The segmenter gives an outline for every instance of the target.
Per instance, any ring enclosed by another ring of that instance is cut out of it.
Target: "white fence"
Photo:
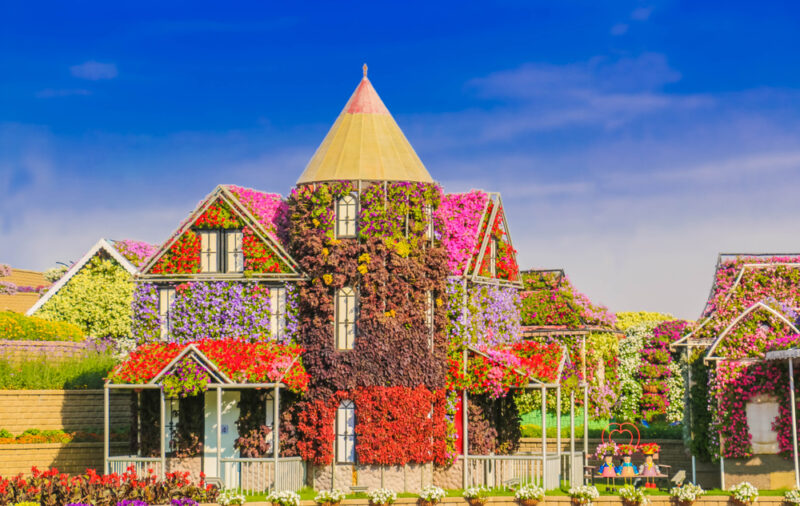
[[[306,485],[306,463],[299,457],[286,457],[279,459],[278,466],[277,486],[274,482],[275,478],[274,469],[275,459],[241,458],[222,458],[221,478],[223,486],[227,489],[235,489],[248,494],[259,493],[276,489],[281,491],[286,490],[296,491]]]
[[[583,455],[577,452],[571,464],[569,455],[549,455],[544,462],[542,456],[533,455],[483,456],[468,456],[468,486],[476,486],[481,485],[492,488],[509,488],[531,483],[541,486],[548,490],[559,488],[562,483],[570,482],[575,485],[582,484]],[[543,466],[545,483],[543,485]]]

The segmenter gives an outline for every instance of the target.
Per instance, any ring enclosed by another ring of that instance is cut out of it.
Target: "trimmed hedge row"
[[[35,317],[31,317],[3,310],[0,314],[0,339],[13,340],[54,341],[82,341],[85,336],[83,330],[77,326],[69,323],[50,321]]]

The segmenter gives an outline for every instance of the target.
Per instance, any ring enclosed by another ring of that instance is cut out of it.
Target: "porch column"
[[[588,408],[589,404],[588,395],[588,383],[584,382],[584,387],[583,385],[584,393],[583,418],[584,428],[583,441],[584,461],[584,465],[588,465],[588,432],[589,434],[588,425]]]
[[[561,461],[562,451],[561,428],[561,389],[560,385],[556,387],[556,426],[557,430],[556,445],[556,452],[559,469],[562,469],[562,465]],[[561,484],[561,476],[559,476],[559,487]]]
[[[468,395],[466,387],[462,393],[462,420],[463,434],[462,447],[463,459],[462,488],[465,489],[468,487],[468,459],[469,449],[468,436]],[[467,374],[467,364],[468,352],[466,348],[463,351],[463,360],[465,378]]]
[[[546,402],[546,395],[547,391],[545,386],[541,386],[541,404],[542,414],[541,418],[542,426],[542,442],[541,440],[542,448],[542,486],[545,490],[547,489],[546,478],[547,460],[546,462],[547,454],[547,448],[546,417],[547,413]]]
[[[161,462],[160,477],[163,481],[166,471],[166,423],[165,400],[163,389],[160,389],[160,456]]]
[[[798,466],[798,453],[797,430],[796,409],[795,392],[793,368],[793,359],[789,358],[789,374],[790,394],[793,442],[793,453],[795,477],[795,487],[800,489],[800,469]]]
[[[279,442],[279,414],[280,390],[278,384],[274,388],[273,419],[273,446],[274,468],[274,487],[275,491],[279,491],[278,477],[279,455],[280,451]]]
[[[575,486],[573,479],[575,473],[573,469],[575,458],[575,394],[573,389],[570,392],[570,474],[569,481],[570,487]]]
[[[103,439],[104,465],[103,470],[104,474],[109,474],[109,457],[110,453],[109,449],[110,427],[110,416],[109,412],[110,410],[109,401],[110,403],[109,387],[107,383],[104,387],[104,435]]]
[[[216,389],[216,452],[216,472],[217,478],[222,479],[221,468],[222,470],[221,459],[222,454],[221,449],[222,440],[221,442],[222,431],[221,427],[222,417],[222,391],[221,387],[217,386]]]

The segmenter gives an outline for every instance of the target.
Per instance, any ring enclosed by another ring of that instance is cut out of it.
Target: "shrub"
[[[224,490],[218,494],[217,502],[222,506],[239,505],[244,504],[245,500],[245,496],[241,494],[234,490]]]
[[[275,506],[300,506],[300,497],[297,493],[290,491],[284,491],[280,492],[274,491],[267,496],[266,500],[271,503]]]
[[[800,489],[793,489],[786,492],[784,496],[784,500],[789,503],[794,504],[800,504]]]
[[[368,493],[369,502],[373,505],[388,505],[393,504],[396,500],[397,496],[395,491],[389,489],[381,488]]]
[[[733,498],[741,503],[748,504],[755,502],[758,497],[758,489],[750,483],[745,481],[730,488]]]
[[[15,389],[65,389],[69,390],[93,388],[103,388],[104,379],[116,363],[113,355],[102,353],[88,353],[80,356],[67,357],[56,361],[51,361],[46,358],[27,358],[23,360],[14,360],[0,359],[0,390]]]
[[[66,322],[50,321],[36,317],[31,317],[3,310],[0,314],[0,338],[10,340],[55,341],[81,341],[84,337],[84,332],[77,326]]]
[[[338,489],[334,489],[329,491],[322,491],[317,494],[314,499],[315,502],[320,505],[334,505],[338,504],[345,499],[345,493]]]

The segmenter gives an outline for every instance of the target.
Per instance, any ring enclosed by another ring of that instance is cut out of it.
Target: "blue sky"
[[[694,319],[701,310],[719,251],[799,251],[800,91],[800,7],[788,2],[561,2],[300,2],[136,2],[4,3],[0,8],[0,231],[0,260],[22,268],[44,269],[59,261],[75,260],[100,237],[162,241],[193,206],[218,183],[234,183],[286,194],[360,79],[362,62],[369,63],[371,80],[435,179],[452,192],[476,187],[502,192],[522,267],[564,267],[581,290],[615,310],[659,310]]]

